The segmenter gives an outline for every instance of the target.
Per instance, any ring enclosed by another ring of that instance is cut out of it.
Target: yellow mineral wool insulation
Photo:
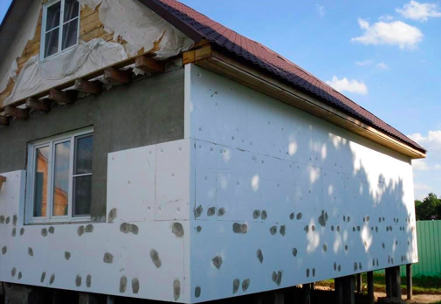
[[[37,0],[35,1],[30,1],[30,6],[27,11],[25,18],[23,18],[23,22],[17,32],[15,39],[7,42],[3,41],[2,43],[7,43],[10,45],[9,50],[5,58],[2,58],[0,65],[0,92],[5,90],[11,78],[15,80],[18,67],[17,60],[22,54],[29,40],[34,38],[36,29],[39,19],[42,2],[41,0]]]
[[[5,105],[49,89],[58,85],[81,77],[95,71],[124,60],[128,58],[123,46],[120,44],[112,42],[107,42],[102,39],[94,39],[86,43],[82,41],[74,48],[51,59],[41,61],[38,55],[33,57],[26,63],[17,79],[13,92],[5,101]]]
[[[129,56],[135,56],[142,48],[146,51],[152,51],[157,54],[155,59],[164,59],[169,58],[189,49],[194,45],[194,42],[158,15],[141,3],[136,0],[79,0],[81,5],[86,5],[94,9],[100,4],[99,8],[99,14],[100,20],[104,25],[104,29],[110,33],[114,33],[114,40],[120,37],[127,42],[126,49]]]

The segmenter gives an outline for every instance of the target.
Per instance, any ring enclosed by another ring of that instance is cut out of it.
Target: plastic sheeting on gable
[[[48,60],[40,60],[39,56],[32,57],[25,65],[17,78],[13,93],[5,100],[4,106],[44,91],[55,86],[86,75],[94,71],[111,65],[135,55],[141,50],[155,52],[155,59],[161,60],[169,58],[189,49],[193,46],[194,42],[158,15],[136,0],[78,0],[82,6],[86,5],[93,9],[98,9],[100,19],[106,31],[114,34],[115,41],[119,37],[128,43],[123,46],[116,42],[106,42],[101,39],[95,39],[87,43],[82,41],[74,48]],[[4,74],[1,83],[5,88],[10,77],[16,69],[13,65],[9,72]],[[28,31],[21,36],[25,46],[28,40],[33,38]],[[18,48],[12,51],[18,58],[24,48]],[[32,21],[33,26],[27,25],[34,31],[38,18]],[[36,7],[32,9],[39,13],[40,9]]]
[[[76,47],[69,51],[61,54],[55,59],[44,61],[40,61],[39,56],[35,56],[28,61],[24,66],[17,80],[12,95],[6,99],[6,104],[46,90],[55,86],[80,77],[119,61],[127,59],[128,57],[122,45],[115,43],[107,42],[102,39],[94,39],[87,43],[81,41]]]

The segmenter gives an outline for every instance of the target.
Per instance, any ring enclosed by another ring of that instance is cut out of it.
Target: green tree
[[[422,201],[417,200],[415,201],[416,209],[416,214],[417,220],[424,220],[441,219],[441,199],[436,196],[435,194],[431,193]]]

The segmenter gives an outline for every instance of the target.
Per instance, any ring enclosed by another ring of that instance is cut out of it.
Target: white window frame
[[[81,8],[81,4],[79,7],[78,17],[75,18],[68,21],[69,22],[73,21],[74,19],[78,19],[77,39],[77,43],[63,50],[62,49],[63,28],[65,24],[64,17],[65,0],[53,0],[44,4],[43,7],[42,28],[41,32],[40,55],[40,60],[43,61],[49,60],[56,57],[61,54],[68,51],[77,46],[79,42],[80,32]],[[58,28],[59,29],[58,46],[58,52],[45,58],[46,33],[47,17],[48,8],[58,3],[61,3],[60,20],[60,24]]]
[[[25,210],[26,224],[57,223],[82,222],[91,222],[91,215],[73,217],[73,206],[74,202],[73,197],[73,180],[74,176],[86,176],[94,174],[74,174],[74,167],[77,139],[85,137],[89,135],[94,135],[94,130],[92,126],[81,130],[72,132],[29,143],[28,148],[27,180],[26,203]],[[68,190],[68,212],[67,216],[53,216],[53,187],[55,170],[54,166],[55,144],[70,141],[69,187]],[[36,161],[36,150],[43,147],[49,147],[48,168],[48,181],[46,217],[34,217],[35,181]]]

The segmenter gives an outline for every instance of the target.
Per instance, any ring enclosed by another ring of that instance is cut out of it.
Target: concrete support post
[[[108,295],[107,294],[106,303],[107,304],[113,304],[115,303],[115,299],[114,296]]]
[[[96,295],[89,293],[79,293],[79,304],[98,304],[99,302],[97,295]]]
[[[343,303],[346,304],[355,304],[355,277],[356,276],[352,275],[343,278]]]
[[[401,299],[401,284],[400,267],[398,266],[392,268],[392,297],[396,298]]]
[[[373,304],[375,303],[374,288],[374,284],[373,273],[372,271],[367,273],[367,282],[368,300],[368,304]]]
[[[362,274],[357,274],[356,276],[357,280],[356,281],[357,289],[357,293],[360,294],[362,293]]]
[[[302,304],[311,304],[311,294],[312,284],[303,284],[303,289],[302,287],[303,293],[303,299]]]
[[[285,302],[285,291],[283,290],[275,290],[277,291],[273,291],[262,293],[256,294],[252,296],[251,301],[254,304],[284,304]]]
[[[343,304],[343,293],[342,278],[335,278],[334,280],[335,288],[336,300],[336,304]]]
[[[296,287],[293,287],[285,289],[285,303],[293,304],[298,302],[296,300],[297,289]]]
[[[412,287],[413,289],[412,280],[412,264],[407,264],[406,267],[406,274],[407,296],[407,300],[412,300],[413,292]]]
[[[386,268],[385,271],[386,289],[386,294],[387,298],[391,298],[392,296],[392,283],[391,268]]]

